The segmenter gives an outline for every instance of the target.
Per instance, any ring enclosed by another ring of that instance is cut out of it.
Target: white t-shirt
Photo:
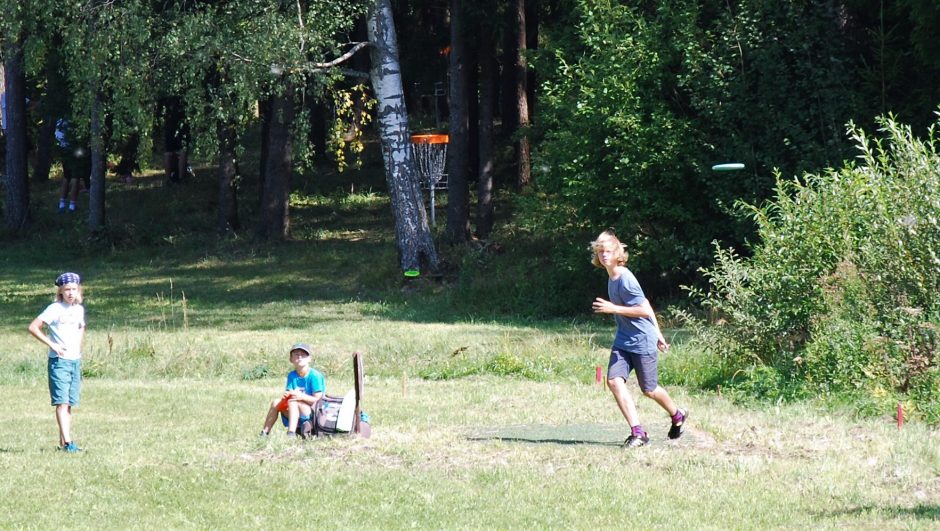
[[[55,351],[50,349],[48,354],[50,358],[58,357],[76,360],[81,358],[81,340],[85,325],[84,316],[84,307],[80,304],[69,305],[62,302],[53,302],[37,317],[48,326],[50,339],[55,343],[65,346],[66,352],[64,356],[59,356]]]

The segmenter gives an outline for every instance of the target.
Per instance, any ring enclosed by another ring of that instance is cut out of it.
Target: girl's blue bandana
[[[58,276],[55,281],[56,286],[60,287],[69,283],[80,284],[80,277],[77,273],[67,272]]]

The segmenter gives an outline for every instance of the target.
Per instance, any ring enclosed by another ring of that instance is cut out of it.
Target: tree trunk
[[[17,38],[15,42],[9,43],[3,51],[5,70],[4,80],[6,105],[5,124],[6,159],[4,176],[6,191],[4,218],[6,227],[13,232],[20,232],[30,223],[27,151],[27,128],[26,124],[24,55],[21,38]]]
[[[290,232],[289,213],[289,189],[293,168],[291,130],[296,114],[293,87],[287,87],[284,94],[272,97],[269,119],[269,134],[264,141],[268,143],[267,158],[264,171],[264,180],[259,223],[257,233],[261,239],[283,239],[289,237]]]
[[[258,102],[261,131],[260,130],[261,141],[259,157],[258,194],[258,204],[260,205],[263,198],[266,179],[266,172],[269,155],[268,150],[268,139],[270,132],[272,97],[268,96]]]
[[[526,0],[525,4],[526,28],[526,50],[529,51],[538,49],[540,17],[539,2],[531,0]],[[527,79],[527,100],[528,122],[530,124],[535,113],[537,79],[535,70],[526,67]]]
[[[478,55],[479,69],[479,152],[476,235],[482,239],[487,239],[492,231],[493,223],[493,200],[492,195],[494,175],[494,112],[496,104],[495,83],[497,75],[497,65],[495,59],[495,43],[489,23],[483,21]]]
[[[35,160],[33,167],[32,180],[37,183],[43,183],[48,182],[55,140],[54,132],[57,119],[64,117],[68,106],[68,86],[61,72],[61,49],[63,45],[60,37],[54,35],[52,44],[49,48],[45,66],[46,86],[40,101],[40,110],[42,123],[37,132]]]
[[[514,94],[516,103],[514,116],[518,125],[516,132],[517,138],[515,147],[517,176],[516,183],[519,190],[531,183],[530,146],[528,135],[529,117],[526,61],[524,56],[527,41],[526,34],[525,0],[514,0],[512,8],[515,18],[514,23],[516,46],[516,51],[514,73],[515,77]]]
[[[377,102],[377,116],[386,168],[386,176],[395,221],[396,241],[401,271],[420,270],[423,266],[435,273],[438,266],[437,255],[431,235],[415,169],[408,125],[408,119],[403,90],[396,33],[389,0],[375,0],[370,6],[367,18],[369,39],[372,44],[370,52],[372,61],[370,75]]]
[[[467,77],[466,48],[462,29],[463,13],[463,0],[450,0],[450,26],[451,48],[449,56],[450,81],[449,86],[449,143],[447,152],[448,188],[447,220],[445,234],[446,240],[453,245],[465,242],[469,239],[469,198],[468,167],[469,159]]]
[[[220,234],[240,230],[240,223],[238,215],[237,190],[237,177],[238,171],[235,150],[237,137],[234,125],[221,122],[218,126],[219,158],[218,173],[219,194],[218,199],[218,214],[217,229]]]
[[[518,127],[516,112],[517,99],[515,95],[517,60],[519,54],[518,47],[518,41],[515,35],[516,30],[513,26],[515,14],[511,8],[507,8],[510,18],[504,25],[502,36],[503,44],[500,56],[499,85],[499,114],[501,119],[500,138],[508,140]]]
[[[96,83],[92,87],[94,98],[92,102],[90,122],[90,137],[91,177],[90,182],[88,223],[90,231],[95,231],[104,227],[106,222],[105,182],[105,168],[104,143],[102,121],[102,105],[101,96]],[[76,176],[80,179],[84,176]]]

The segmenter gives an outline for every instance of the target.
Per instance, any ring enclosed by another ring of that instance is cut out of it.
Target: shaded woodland
[[[2,210],[7,237],[30,234],[30,188],[52,178],[55,121],[66,115],[88,147],[91,165],[88,228],[92,233],[107,226],[108,168],[126,157],[147,161],[161,157],[168,131],[167,101],[178,101],[185,123],[188,152],[216,170],[217,233],[244,232],[263,240],[289,239],[291,177],[326,164],[343,167],[369,156],[382,161],[396,224],[400,269],[436,269],[439,247],[489,240],[497,226],[497,198],[520,226],[533,226],[560,242],[581,242],[600,228],[615,227],[630,244],[637,269],[658,272],[652,290],[670,292],[713,262],[713,241],[745,251],[755,225],[734,212],[737,202],[760,203],[773,195],[776,170],[785,178],[840,165],[854,156],[846,125],[873,127],[877,116],[892,115],[921,134],[933,120],[938,101],[940,7],[928,0],[811,2],[669,0],[653,2],[593,2],[585,0],[448,0],[259,2],[254,0],[112,1],[53,2],[4,0],[2,30],[5,106]],[[446,218],[437,232],[430,225],[408,138],[418,132],[448,133]],[[746,164],[742,173],[712,173],[712,164],[732,161]],[[577,260],[561,249],[552,258],[571,269]],[[242,197],[240,191],[250,180],[259,197]],[[261,130],[260,141],[249,146],[244,139],[251,130]]]

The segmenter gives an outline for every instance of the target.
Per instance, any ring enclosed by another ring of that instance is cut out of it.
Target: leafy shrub
[[[705,272],[709,290],[688,289],[712,315],[713,324],[698,327],[721,355],[745,371],[761,365],[800,378],[807,388],[828,392],[910,392],[916,388],[921,395],[934,385],[938,346],[937,317],[940,313],[940,219],[940,159],[933,127],[922,141],[890,117],[880,120],[882,138],[871,140],[852,125],[849,130],[860,151],[859,162],[818,175],[805,175],[801,181],[778,181],[776,200],[761,207],[741,205],[757,223],[759,239],[748,259],[723,248],[716,251],[716,265]]]
[[[572,0],[568,23],[551,26],[546,46],[532,62],[544,77],[536,122],[535,181],[541,195],[520,207],[534,229],[558,235],[594,234],[613,226],[631,252],[634,272],[656,272],[642,284],[651,293],[664,292],[695,277],[698,268],[712,264],[711,240],[719,240],[725,245],[741,245],[751,234],[754,226],[729,214],[730,206],[739,198],[753,203],[766,199],[774,184],[770,168],[777,167],[790,174],[828,165],[845,157],[850,147],[840,128],[853,113],[856,97],[844,89],[853,79],[843,37],[834,29],[840,24],[832,7],[822,3],[745,0],[723,3],[682,0],[611,2]],[[747,163],[746,172],[711,172],[710,164],[732,160]]]
[[[259,380],[263,379],[271,373],[271,370],[266,363],[261,363],[248,370],[244,370],[242,374],[242,380],[246,381]]]

